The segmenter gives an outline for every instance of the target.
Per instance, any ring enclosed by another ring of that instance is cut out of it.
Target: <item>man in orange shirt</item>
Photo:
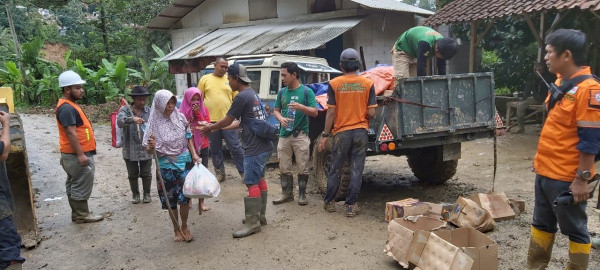
[[[59,87],[62,88],[63,96],[59,99],[56,110],[56,117],[59,134],[59,142],[61,154],[60,163],[67,174],[66,186],[66,190],[68,201],[72,211],[71,220],[76,223],[85,223],[96,222],[102,220],[103,216],[93,214],[88,207],[88,200],[91,194],[93,186],[95,169],[93,156],[96,154],[96,145],[93,128],[89,120],[82,110],[75,102],[83,98],[83,85],[85,82],[76,72],[68,70],[59,75]]]
[[[340,66],[344,75],[329,81],[328,100],[328,107],[323,134],[319,144],[319,151],[323,151],[329,136],[333,133],[332,154],[332,163],[328,175],[328,180],[324,206],[327,211],[331,212],[335,211],[334,200],[339,187],[342,168],[346,160],[349,160],[351,173],[346,200],[347,210],[346,217],[354,217],[358,212],[357,201],[360,191],[368,141],[367,132],[369,127],[368,120],[374,117],[377,104],[373,83],[370,79],[357,75],[360,66],[359,55],[356,50],[349,48],[342,52],[340,58]]]
[[[551,87],[547,100],[548,116],[540,135],[537,153],[534,160],[534,168],[537,173],[535,183],[535,202],[527,264],[527,269],[545,269],[550,259],[558,222],[562,234],[570,237],[568,269],[587,269],[591,245],[587,225],[586,205],[589,196],[588,183],[593,174],[594,157],[600,150],[600,84],[593,78],[589,66],[584,66],[586,46],[586,35],[580,31],[571,29],[559,29],[546,36],[545,60],[549,70],[557,75],[556,87]],[[560,202],[566,195],[568,203]]]

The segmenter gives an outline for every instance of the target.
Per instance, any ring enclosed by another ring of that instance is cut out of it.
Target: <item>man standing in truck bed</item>
[[[435,57],[437,66],[437,74],[442,75],[446,75],[446,61],[452,58],[457,53],[457,43],[453,39],[444,37],[439,33],[431,28],[423,26],[418,26],[405,31],[398,39],[394,45],[393,50],[394,76],[397,78],[404,78],[427,75],[427,60]]]

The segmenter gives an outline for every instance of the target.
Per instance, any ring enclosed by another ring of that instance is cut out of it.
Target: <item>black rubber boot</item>
[[[300,205],[307,205],[308,203],[307,199],[306,198],[306,190],[308,179],[308,175],[299,174],[298,177],[298,185],[299,189],[298,194],[299,194],[298,203]]]
[[[242,238],[253,234],[261,231],[261,225],[259,219],[262,206],[262,198],[258,197],[254,198],[248,197],[244,197],[245,207],[245,222],[242,227],[233,233],[233,238]]]
[[[283,203],[294,200],[293,191],[293,175],[287,174],[280,174],[280,178],[282,190],[282,197],[271,202],[275,205]]]
[[[103,220],[104,217],[100,215],[95,215],[90,211],[89,210],[88,205],[88,201],[86,200],[80,201],[74,200],[72,201],[76,214],[75,224],[76,223],[88,223],[97,222]]]

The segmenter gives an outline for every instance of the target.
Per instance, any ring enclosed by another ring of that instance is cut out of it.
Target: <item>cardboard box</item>
[[[493,270],[498,269],[498,245],[492,240],[484,234],[472,228],[460,228],[453,230],[441,230],[433,232],[433,233],[462,250],[466,254],[474,260],[471,270]]]
[[[420,231],[416,231],[412,241],[407,255],[409,262],[422,269],[432,269],[463,270],[467,269],[480,270],[493,270],[498,268],[498,247],[496,243],[480,232],[472,228],[461,228],[454,230],[441,230],[432,232]]]
[[[409,262],[421,269],[452,270],[469,270],[473,267],[474,260],[457,247],[433,233],[424,231],[416,231],[412,240],[409,246],[407,257]]]
[[[389,256],[395,259],[401,265],[406,268],[409,266],[406,254],[408,253],[409,247],[408,243],[412,241],[414,231],[420,230],[427,231],[435,231],[446,227],[446,223],[438,219],[427,217],[414,217],[416,218],[406,219],[400,218],[392,220],[388,225],[388,240],[384,252]]]
[[[486,210],[482,208],[476,203],[470,199],[459,196],[450,213],[448,221],[452,223],[461,228],[466,227],[471,227],[482,232],[492,231],[495,226],[495,222],[490,213]]]
[[[417,199],[410,198],[402,200],[396,201],[386,203],[385,217],[385,221],[389,222],[390,221],[397,218],[401,218],[409,216],[414,216],[423,215],[428,216],[434,218],[441,218],[443,209],[443,205],[439,204],[432,203],[426,202],[421,202]]]
[[[513,219],[516,215],[512,208],[508,198],[503,192],[493,192],[495,193],[482,194],[484,193],[479,193],[469,197],[469,198],[475,202],[481,207],[489,211],[493,219],[496,221],[506,220]]]

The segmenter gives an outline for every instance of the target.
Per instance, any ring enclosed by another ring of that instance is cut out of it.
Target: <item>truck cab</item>
[[[284,87],[280,75],[281,64],[285,62],[293,62],[297,64],[302,71],[300,75],[300,81],[304,84],[321,83],[326,82],[334,77],[342,74],[342,72],[329,66],[326,60],[322,58],[307,56],[279,54],[263,54],[259,55],[237,56],[228,58],[229,65],[236,63],[244,65],[247,69],[248,77],[253,81],[250,85],[258,94],[264,104],[269,116],[267,120],[271,124],[280,125],[273,115],[274,101],[276,100],[278,91]]]

